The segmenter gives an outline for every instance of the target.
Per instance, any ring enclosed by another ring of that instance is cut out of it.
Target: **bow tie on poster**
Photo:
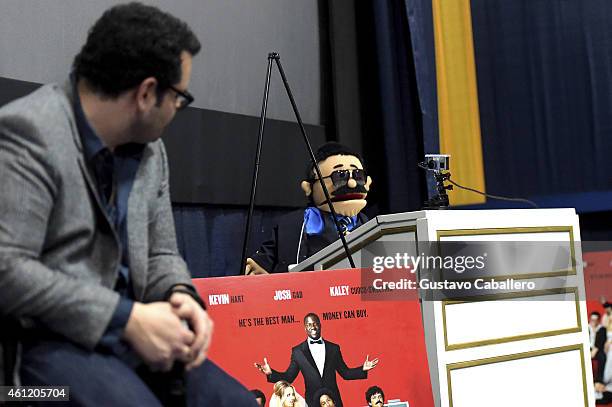
[[[319,340],[309,340],[309,343],[312,344],[323,344],[322,339],[317,339]]]

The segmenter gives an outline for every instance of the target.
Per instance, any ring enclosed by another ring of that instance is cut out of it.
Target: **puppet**
[[[338,239],[338,234],[323,191],[316,174],[314,167],[311,162],[307,169],[306,177],[300,184],[308,200],[308,206],[303,210],[296,211],[280,218],[271,235],[247,261],[245,274],[266,274],[272,272],[287,272],[290,265],[299,263]],[[342,229],[345,234],[354,230],[368,220],[367,216],[361,212],[367,204],[366,200],[372,181],[365,171],[361,157],[344,145],[334,142],[327,142],[316,151],[315,156]]]

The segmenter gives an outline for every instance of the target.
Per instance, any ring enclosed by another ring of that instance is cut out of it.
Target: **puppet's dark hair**
[[[363,160],[360,154],[346,146],[342,144],[335,142],[327,142],[318,148],[315,153],[315,158],[317,163],[319,163],[331,156],[340,155],[347,155],[356,157],[364,164]],[[314,166],[311,161],[307,166],[305,179],[311,182],[316,178],[315,173]]]

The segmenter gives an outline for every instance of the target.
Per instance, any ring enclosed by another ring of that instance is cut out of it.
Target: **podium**
[[[430,375],[435,405],[441,407],[544,406],[591,407],[595,406],[578,217],[573,209],[529,209],[524,210],[457,210],[423,211],[378,216],[348,235],[347,242],[357,267],[372,267],[367,262],[373,253],[378,256],[392,256],[399,248],[416,256],[423,253],[423,247],[433,244],[476,242],[495,245],[489,260],[496,262],[494,280],[533,285],[534,289],[516,290],[512,284],[506,289],[489,292],[476,290],[459,298],[432,298],[429,292],[418,287]],[[292,271],[350,268],[341,242],[337,241],[294,267]],[[457,279],[474,282],[470,275],[460,275]]]

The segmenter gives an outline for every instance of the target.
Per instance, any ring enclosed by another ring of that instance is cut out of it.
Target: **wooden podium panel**
[[[580,315],[580,306],[577,290],[573,289],[545,290],[527,298],[520,296],[513,295],[507,300],[502,300],[498,298],[465,300],[461,301],[446,301],[442,303],[443,310],[445,350],[452,350],[532,338],[582,331],[582,321]],[[540,316],[556,315],[556,318],[525,318],[529,315]]]
[[[486,407],[545,406],[582,406],[588,403],[584,388],[584,354],[581,344],[573,346],[569,346],[475,360],[446,365],[450,392],[449,404],[453,406]]]
[[[399,247],[408,254],[418,256],[433,242],[441,246],[450,242],[461,244],[489,243],[494,249],[489,258],[486,278],[530,284],[537,288],[528,290],[512,288],[490,292],[476,290],[459,298],[435,298],[422,287],[418,288],[435,406],[445,407],[506,406],[541,406],[594,407],[593,382],[590,359],[583,270],[578,217],[573,209],[530,209],[526,210],[457,210],[425,211],[379,216],[348,235],[347,240],[355,261],[363,268],[373,267],[365,262],[373,251],[380,256],[392,256]],[[296,266],[293,271],[312,269],[330,269],[348,266],[341,243],[337,241]],[[475,281],[472,274],[457,274],[457,281]],[[418,268],[416,279],[422,279],[424,274]]]

